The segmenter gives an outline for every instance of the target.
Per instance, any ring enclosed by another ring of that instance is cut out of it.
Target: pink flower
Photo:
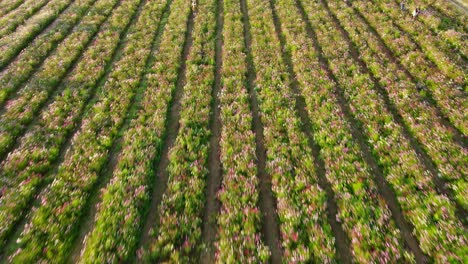
[[[298,233],[297,232],[293,232],[292,235],[293,236],[291,236],[293,241],[296,242],[298,241]]]

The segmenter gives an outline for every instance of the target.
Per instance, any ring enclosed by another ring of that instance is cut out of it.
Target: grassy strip
[[[9,1],[5,0],[5,1],[0,2],[0,17],[1,17],[20,6],[26,0],[13,0]]]
[[[0,69],[3,69],[9,61],[23,49],[30,44],[31,41],[57,18],[62,18],[64,14],[76,12],[74,9],[83,4],[78,1],[64,0],[58,0],[51,3],[45,7],[37,14],[30,19],[23,25],[19,26],[15,32],[1,39],[0,40]],[[57,23],[53,24],[57,26]]]
[[[87,19],[89,15],[84,14],[89,10],[91,14],[96,7],[89,9],[97,0],[76,0],[74,5],[69,8],[63,15],[59,17],[52,27],[48,30],[41,34],[24,49],[20,54],[10,53],[0,54],[0,65],[5,66],[9,64],[0,74],[0,83],[2,88],[0,88],[0,105],[3,105],[9,96],[13,93],[39,68],[41,63],[45,60],[61,41],[65,39],[75,25],[83,19]],[[14,60],[10,62],[15,56],[18,56]]]
[[[408,15],[402,15],[397,4],[393,2],[378,3],[374,4],[367,2],[359,1],[352,4],[378,33],[382,39],[398,60],[415,78],[419,82],[419,86],[424,85],[431,93],[438,106],[454,125],[464,134],[468,134],[468,117],[462,113],[468,109],[468,103],[464,94],[466,91],[466,75],[463,68],[464,63],[460,64],[455,62],[441,52],[439,47],[434,45],[439,42],[439,38],[434,36],[418,21],[413,19]],[[399,29],[407,31],[413,37],[415,42],[404,32]],[[428,92],[423,89],[420,93],[424,96]],[[447,52],[454,53],[450,48]],[[391,24],[388,20],[392,20]]]
[[[451,29],[460,33],[465,34],[467,33],[467,27],[468,18],[467,14],[463,12],[455,6],[449,1],[443,1],[421,0],[412,0],[411,2],[420,6],[424,8],[427,7],[431,12],[431,16],[427,17],[421,18],[428,26],[436,31],[441,30]]]
[[[285,262],[336,262],[336,254],[332,230],[326,219],[326,193],[320,188],[312,154],[308,144],[308,140],[301,130],[300,120],[294,110],[294,96],[288,87],[289,81],[281,56],[280,42],[276,37],[272,14],[269,5],[269,1],[247,1],[251,26],[252,41],[251,45],[253,64],[256,70],[255,91],[258,97],[261,119],[264,126],[264,137],[267,157],[266,164],[267,173],[271,175],[273,191],[277,199],[277,207],[280,226],[281,240]]]
[[[360,23],[352,22],[353,11],[344,4],[339,2],[329,4],[332,10],[336,13],[342,24],[349,33],[351,38],[360,51],[361,57],[367,64],[375,76],[379,77],[381,85],[387,89],[390,98],[395,102],[403,117],[407,118],[407,120],[415,120],[429,117],[435,126],[442,126],[435,111],[418,97],[414,98],[417,94],[417,90],[401,69],[387,57],[384,54],[373,35],[369,33],[364,24]],[[395,163],[398,157],[407,157],[411,156],[410,161],[401,160],[407,167],[410,164],[418,164],[416,153],[412,150],[409,142],[404,137],[400,128],[392,134],[399,140],[388,140],[382,139],[392,148],[388,151]],[[401,171],[400,174],[404,171],[420,171],[417,173],[411,173],[411,175],[417,175],[417,182],[432,182],[431,177],[437,177],[437,170],[433,176],[431,172],[424,172],[424,168],[419,165]],[[466,190],[456,188],[457,185],[463,186],[465,181],[462,177],[450,183],[451,190],[458,199],[458,203],[466,205],[467,201],[462,197],[465,197]],[[431,193],[435,189],[432,183],[427,188]],[[397,127],[393,122],[387,122],[387,127]],[[427,115],[421,115],[421,113],[426,111]],[[386,155],[378,154],[378,158]],[[390,146],[393,142],[394,146]],[[382,133],[386,135],[389,133]],[[428,203],[423,202],[424,205]]]
[[[16,52],[0,54],[0,65],[6,67],[0,74],[0,105],[3,106],[7,99],[25,83],[33,73],[38,70],[46,58],[50,55],[52,51],[56,49],[59,43],[63,41],[75,26],[83,19],[86,20],[93,16],[93,12],[97,7],[89,9],[92,4],[97,0],[77,0],[75,5],[71,7],[61,16],[57,20],[51,28],[41,34],[18,54],[14,53]],[[85,14],[87,10],[92,11]]]
[[[424,10],[424,12],[416,18],[418,24],[417,29],[419,29],[421,25],[424,31],[413,30],[410,34],[418,35],[422,33],[422,35],[427,32],[431,32],[433,36],[434,44],[438,47],[448,56],[453,59],[458,63],[466,63],[468,54],[468,48],[466,44],[466,39],[467,35],[466,28],[467,17],[462,16],[458,17],[458,14],[453,13],[449,16],[447,16],[438,12],[437,2],[446,2],[444,1],[429,1],[425,0],[421,1],[415,1],[411,0],[406,2],[408,13],[405,15],[409,15],[411,11],[418,7]],[[403,2],[400,0],[394,0],[399,6]]]

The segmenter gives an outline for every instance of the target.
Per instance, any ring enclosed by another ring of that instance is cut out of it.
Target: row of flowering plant
[[[446,127],[437,116],[434,110],[417,96],[415,87],[402,75],[401,71],[393,77],[387,75],[398,70],[398,66],[387,63],[388,67],[392,67],[393,71],[377,67],[379,63],[369,68],[383,81],[382,85],[388,92],[390,98],[397,107],[400,113],[412,134],[418,139],[424,149],[438,168],[441,177],[447,181],[449,187],[456,196],[456,200],[466,208],[468,207],[467,193],[468,185],[465,177],[468,173],[467,159],[468,155],[468,150],[454,140],[453,131]],[[465,117],[458,120],[466,125],[462,120],[466,120],[466,115],[464,114],[467,104],[465,99],[453,111]],[[376,27],[378,32],[383,32],[394,29],[388,29],[392,26],[388,23],[374,23],[371,25]],[[380,15],[376,15],[374,9],[368,8],[364,9],[366,13],[362,12],[370,20],[374,21]],[[409,56],[408,63],[415,65],[421,65],[417,57],[412,59]],[[411,43],[406,42],[407,38],[400,38],[401,43]],[[369,56],[377,56],[375,55],[368,55],[368,62],[373,61]],[[358,9],[364,8],[363,3]],[[375,45],[368,45],[376,49]],[[359,45],[364,47],[364,43]],[[417,52],[412,50],[410,53]],[[459,97],[461,101],[463,96]]]
[[[239,0],[224,0],[224,18],[223,41],[222,89],[219,94],[220,101],[222,129],[220,143],[221,151],[220,155],[223,166],[222,185],[218,195],[221,202],[221,210],[218,217],[218,226],[219,241],[217,241],[217,260],[229,262],[237,260],[244,263],[263,263],[267,261],[269,252],[261,240],[260,229],[261,215],[258,208],[259,194],[255,148],[255,136],[252,130],[252,116],[249,104],[249,95],[246,86],[247,66],[245,50],[241,8]]]
[[[100,26],[104,23],[116,1],[115,0],[104,4],[96,6],[95,12],[84,18],[74,29],[71,33],[44,62],[31,78],[26,82],[14,97],[6,101],[5,110],[0,117],[0,155],[4,155],[14,144],[16,139],[21,135],[34,118],[50,96],[58,87],[60,83],[66,76],[74,62],[78,60],[85,49],[91,42],[94,36],[99,32]],[[18,79],[13,78],[4,86],[0,87],[3,99],[7,99],[8,95],[13,91],[18,88]]]
[[[64,90],[54,98],[54,102],[39,116],[36,123],[31,127],[26,134],[18,143],[18,147],[11,152],[1,164],[0,169],[0,176],[3,184],[0,196],[0,240],[3,240],[14,224],[23,214],[37,190],[37,186],[41,184],[54,163],[57,159],[62,145],[78,121],[87,98],[90,96],[99,79],[103,75],[105,66],[116,47],[119,37],[130,17],[121,16],[127,11],[124,6],[116,10],[111,20],[104,24],[94,42],[84,54],[82,59],[78,62],[76,67],[62,83]],[[97,4],[104,9],[93,8],[89,10],[98,15],[108,9],[112,9],[116,2],[115,0],[99,0]],[[123,23],[111,29],[111,24],[120,19]],[[96,19],[96,16],[87,17],[83,19]]]
[[[281,56],[281,47],[275,31],[272,13],[269,2],[265,0],[246,0],[252,40],[251,45],[253,64],[255,69],[254,94],[258,97],[260,116],[264,131],[263,135],[266,152],[266,172],[271,178],[272,193],[276,196],[280,238],[285,262],[301,263],[310,262],[331,263],[336,261],[336,253],[334,237],[330,226],[327,220],[326,208],[327,194],[319,185],[313,157],[306,135],[301,129],[302,124],[295,110],[294,92],[290,89],[290,79]]]
[[[441,262],[458,260],[466,245],[463,227],[455,215],[453,206],[447,198],[436,193],[432,179],[432,175],[426,173],[415,152],[411,147],[408,140],[403,136],[402,129],[393,119],[384,102],[375,91],[372,82],[359,68],[349,53],[350,45],[340,33],[338,29],[332,26],[331,18],[327,14],[324,5],[316,5],[313,13],[320,17],[320,23],[330,26],[323,30],[317,27],[318,37],[322,44],[325,56],[328,58],[349,102],[353,113],[364,129],[364,134],[367,138],[372,151],[387,180],[395,191],[400,205],[405,216],[414,226],[414,234],[418,238],[422,251]],[[390,89],[395,86],[394,81],[397,74],[374,54],[367,47],[372,45],[367,42],[357,42],[368,37],[360,36],[356,28],[363,25],[352,24],[345,12],[350,12],[345,3],[330,2],[331,10],[340,13],[339,17],[347,30],[351,32],[351,38],[360,49],[361,58],[365,60],[377,74],[385,88]],[[402,90],[401,85],[394,89]],[[306,5],[312,2],[304,0]]]
[[[428,31],[427,27],[418,21],[413,19],[409,16],[402,15],[396,3],[392,1],[386,1],[373,4],[368,1],[353,2],[353,6],[362,14],[377,31],[387,46],[393,53],[398,60],[418,82],[420,95],[426,96],[426,92],[430,92],[436,104],[455,127],[464,133],[468,135],[468,117],[464,114],[468,109],[468,104],[463,90],[466,86],[466,75],[461,65],[456,63],[448,57],[434,44],[438,43],[439,37],[433,35]],[[412,38],[406,32],[402,32],[401,28],[407,31],[411,34]],[[393,23],[388,23],[389,19]],[[446,51],[449,53],[454,51]]]
[[[422,15],[417,17],[419,21],[423,22],[431,31],[436,33],[440,39],[445,43],[445,46],[462,53],[460,59],[466,59],[466,55],[468,54],[468,48],[466,45],[466,32],[468,19],[464,13],[457,11],[452,4],[447,1],[416,0],[412,1],[410,1],[412,7],[414,8],[418,6],[422,7],[426,12]],[[395,0],[400,4],[402,0]]]
[[[361,58],[365,61],[375,76],[379,77],[381,85],[387,89],[389,95],[396,103],[399,109],[406,109],[411,110],[405,105],[411,105],[412,111],[408,113],[402,111],[402,116],[412,119],[422,118],[419,112],[428,112],[428,114],[437,125],[441,126],[440,122],[435,111],[428,105],[422,102],[418,95],[414,86],[397,64],[393,63],[386,53],[382,49],[375,37],[366,27],[361,21],[354,19],[354,14],[353,10],[340,3],[330,2],[330,7],[346,30],[348,31],[351,38],[361,54]],[[407,153],[414,152],[411,148],[407,140],[401,134],[400,127],[397,136],[406,142],[401,144],[401,140],[387,140],[387,142],[399,142],[398,147],[392,147],[391,151],[395,152],[392,159],[396,159],[402,154],[396,154],[397,150],[401,153]],[[456,184],[449,184],[456,197],[463,198],[463,194],[466,190],[455,188]],[[438,176],[428,172],[424,173],[421,172],[416,175],[427,177],[427,181]],[[464,179],[460,178],[455,182],[459,182],[464,185]],[[462,199],[458,200],[461,205],[467,202]],[[425,170],[422,167],[418,170]],[[389,127],[394,127],[394,125],[389,125]],[[412,153],[415,158],[416,153]],[[401,163],[406,163],[402,159]],[[413,164],[413,162],[408,163]]]
[[[392,19],[391,25],[396,26],[399,30],[403,30],[403,34],[405,38],[412,38],[415,42],[416,46],[421,54],[433,64],[429,69],[436,68],[428,71],[427,75],[438,73],[446,76],[451,81],[458,85],[466,84],[466,78],[462,64],[453,63],[455,61],[459,63],[464,62],[463,51],[455,48],[450,44],[444,41],[444,38],[433,31],[425,24],[421,20],[425,18],[437,17],[437,13],[432,10],[428,4],[416,3],[412,0],[404,2],[400,0],[386,0],[384,1],[370,1],[365,3],[371,8],[381,12],[380,16],[385,19]],[[404,3],[409,11],[413,10],[417,7],[422,9],[421,13],[415,18],[404,11],[399,7]],[[452,35],[453,39],[458,38],[463,39],[462,33],[457,33],[452,30],[450,30],[448,35]],[[362,0],[357,3],[361,5]]]
[[[52,1],[35,15],[29,19],[22,25],[17,28],[14,33],[12,33],[0,39],[0,68],[5,67],[5,62],[21,51],[25,47],[29,45],[30,41],[56,19],[60,16],[62,16],[61,12],[65,9],[73,12],[76,7],[76,4],[80,5],[80,0],[75,3],[71,3],[71,0],[55,0],[57,1]],[[55,21],[54,26],[59,25]],[[70,12],[64,12],[65,14]]]
[[[11,12],[0,18],[0,39],[9,34],[13,32],[16,28],[50,2],[49,0],[26,0],[23,4]]]
[[[149,258],[158,261],[181,262],[189,262],[190,258],[199,254],[201,247],[201,229],[203,217],[203,210],[206,198],[205,193],[206,184],[210,133],[209,129],[210,115],[210,108],[212,101],[211,95],[214,82],[215,62],[216,4],[216,0],[201,0],[196,4],[193,34],[193,41],[187,59],[186,83],[183,88],[183,93],[180,104],[179,130],[174,145],[169,153],[169,163],[167,169],[168,176],[167,189],[162,198],[158,211],[159,218],[155,225],[148,251]]]
[[[354,43],[357,47],[364,61],[369,65],[373,73],[380,78],[381,86],[393,86],[397,84],[393,80],[398,80],[398,87],[392,91],[398,91],[402,93],[393,92],[389,89],[389,94],[397,100],[401,100],[401,104],[412,104],[412,108],[419,109],[414,111],[424,112],[423,111],[429,112],[433,119],[436,121],[438,120],[437,114],[433,111],[429,105],[422,103],[415,104],[415,100],[419,100],[416,90],[410,80],[405,75],[399,67],[388,58],[377,43],[375,37],[366,30],[366,26],[358,19],[352,19],[353,11],[340,3],[331,3],[330,6],[337,15],[346,29],[349,33]],[[449,184],[458,199],[460,204],[466,204],[463,193],[467,191],[455,187],[459,181],[463,186],[465,179],[460,178]],[[408,153],[408,143],[402,144],[398,144],[399,148],[393,146],[392,151],[399,151],[402,153]],[[437,175],[431,175],[431,173],[425,173],[428,180],[432,177],[437,177]],[[395,158],[402,155],[394,154]]]
[[[170,4],[168,17],[158,50],[154,51],[155,60],[150,71],[146,73],[145,82],[147,87],[137,113],[137,117],[131,121],[122,141],[122,150],[111,180],[102,192],[102,200],[99,205],[95,220],[94,228],[86,239],[81,261],[85,263],[94,262],[127,262],[134,252],[138,243],[139,233],[144,222],[146,207],[149,201],[155,173],[154,168],[154,161],[159,159],[165,133],[166,118],[177,82],[187,27],[187,22],[190,12],[190,1],[176,0]]]
[[[13,0],[9,1],[1,1],[0,4],[0,17],[2,17],[6,15],[8,13],[15,9],[22,4],[25,0]]]
[[[412,258],[411,254],[403,248],[403,241],[384,200],[379,194],[368,166],[363,160],[360,147],[355,141],[351,132],[351,124],[346,120],[344,111],[336,95],[337,84],[333,81],[319,61],[320,51],[315,49],[311,38],[306,34],[306,25],[301,19],[299,11],[291,1],[280,0],[277,4],[278,15],[281,22],[288,50],[290,51],[300,90],[305,99],[307,111],[311,121],[313,137],[320,149],[320,154],[325,164],[326,176],[331,185],[338,208],[337,218],[350,239],[352,252],[356,261],[361,263],[376,262],[395,262],[407,260]],[[321,16],[327,15],[310,10],[320,10],[320,5],[312,1],[304,1],[304,5],[316,34],[320,40],[329,36],[327,30],[334,30],[328,21],[322,21]],[[330,51],[324,46],[325,52]],[[324,45],[336,45],[327,43]],[[334,32],[330,34],[340,34]]]
[[[154,1],[136,1],[123,1],[120,7],[124,8],[124,20],[113,21],[111,28],[123,26],[130,20],[127,16],[133,19],[125,40],[125,45],[107,78],[106,82],[99,87],[93,104],[89,107],[84,115],[81,126],[73,136],[70,148],[66,153],[57,171],[52,174],[53,181],[39,196],[40,205],[33,212],[17,242],[19,247],[11,257],[14,262],[27,262],[44,260],[62,262],[67,256],[77,234],[77,227],[87,205],[89,196],[98,179],[102,174],[109,158],[109,150],[116,140],[136,94],[145,87],[139,83],[144,72],[161,17],[161,10],[165,6],[158,1],[154,7]]]
[[[3,105],[9,95],[18,89],[21,83],[27,80],[34,71],[69,33],[72,29],[85,15],[86,11],[93,10],[89,8],[97,1],[93,0],[79,0],[74,3],[72,7],[65,11],[50,28],[42,33],[30,42],[24,41],[21,46],[28,45],[17,55],[16,48],[9,51],[6,51],[0,54],[0,68],[4,67],[15,55],[19,56],[9,63],[7,67],[0,73],[0,105]]]

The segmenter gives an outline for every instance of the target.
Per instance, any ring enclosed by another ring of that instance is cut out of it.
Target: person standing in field
[[[412,14],[413,18],[416,18],[420,13],[420,9],[421,8],[417,7],[413,10]]]
[[[197,4],[196,0],[192,0],[191,4],[192,6],[192,11],[195,12],[196,10]]]

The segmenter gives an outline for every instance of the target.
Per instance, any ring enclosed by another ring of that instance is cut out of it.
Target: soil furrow
[[[271,178],[266,171],[266,151],[264,143],[263,125],[260,116],[259,104],[255,89],[255,84],[256,72],[253,60],[251,48],[251,36],[247,5],[245,0],[241,0],[241,10],[243,17],[244,33],[244,37],[247,59],[247,85],[252,113],[252,127],[255,134],[257,165],[259,184],[259,207],[263,217],[262,226],[262,233],[265,243],[269,248],[271,252],[270,263],[281,263],[283,251],[281,245],[280,234],[277,212],[276,199],[272,191],[271,184]]]
[[[466,226],[467,222],[468,212],[455,198],[452,192],[446,185],[447,183],[441,178],[437,176],[439,172],[434,162],[424,149],[421,144],[412,134],[402,117],[398,112],[397,107],[393,104],[384,88],[379,85],[377,80],[368,69],[364,61],[359,58],[358,52],[348,34],[341,25],[337,18],[330,10],[326,1],[322,1],[328,13],[336,23],[347,41],[352,46],[351,53],[361,66],[365,73],[369,73],[378,90],[387,106],[387,108],[393,116],[397,124],[401,125],[403,134],[417,154],[419,159],[423,165],[431,174],[438,193],[445,195],[455,204],[457,214],[460,218],[462,223]],[[375,30],[362,15],[359,11],[353,8],[360,18],[367,24],[369,29],[377,38],[388,56],[403,69],[403,67],[388,48]],[[448,120],[441,114],[440,109],[433,105],[441,119],[442,123],[450,128],[454,129],[460,133],[457,129],[450,124],[447,124]],[[414,78],[406,69],[404,70],[410,79],[415,82]],[[458,136],[461,141],[461,135]],[[465,142],[464,138],[461,142]]]
[[[145,69],[140,76],[140,83],[135,95],[130,105],[129,110],[126,115],[122,126],[119,130],[118,135],[109,152],[107,163],[101,173],[101,177],[99,178],[88,199],[88,206],[86,206],[85,211],[79,222],[80,228],[79,226],[78,236],[72,249],[69,258],[69,263],[78,263],[80,255],[84,245],[84,240],[87,234],[92,231],[96,215],[98,211],[98,205],[101,200],[101,191],[108,183],[111,179],[115,168],[117,165],[119,154],[121,150],[123,135],[128,128],[132,119],[136,118],[137,111],[143,96],[145,89],[145,80],[144,76],[148,71],[153,61],[150,54],[145,63]],[[160,38],[164,29],[166,19],[169,14],[171,0],[168,1],[159,24],[155,38],[152,43],[151,54],[159,48]],[[143,4],[138,12],[142,12]],[[121,43],[125,43],[124,39]]]
[[[222,178],[222,166],[220,158],[220,143],[222,126],[220,116],[220,100],[218,95],[222,85],[221,80],[222,59],[223,37],[222,33],[223,29],[223,0],[217,0],[217,22],[216,35],[215,58],[215,80],[212,92],[212,114],[210,122],[210,129],[211,133],[210,140],[210,150],[208,160],[208,167],[209,171],[205,196],[206,202],[204,212],[202,231],[202,236],[203,242],[206,247],[202,252],[200,261],[203,263],[214,263],[215,249],[214,245],[217,235],[217,226],[216,217],[220,210],[221,204],[217,197],[217,192],[221,186]]]
[[[291,79],[291,87],[295,96],[295,104],[296,110],[299,115],[302,125],[302,130],[308,138],[309,147],[311,148],[314,159],[314,163],[317,173],[320,187],[325,190],[327,197],[327,216],[329,223],[332,228],[335,238],[336,246],[340,261],[343,263],[352,263],[352,256],[350,242],[340,223],[337,222],[336,217],[338,214],[338,208],[335,200],[335,196],[330,184],[326,179],[325,164],[323,160],[320,156],[320,148],[314,141],[311,122],[306,110],[306,102],[300,91],[294,68],[292,61],[291,56],[285,47],[286,45],[286,41],[282,32],[280,20],[275,10],[275,0],[270,0],[270,5],[272,10],[276,32],[281,45],[282,52],[282,57],[287,67],[287,69]]]
[[[118,60],[119,54],[119,50],[123,47],[124,39],[130,27],[133,23],[136,16],[134,15],[120,36],[121,41],[118,46],[111,59],[106,67],[105,73],[101,76],[96,84],[93,88],[90,96],[83,105],[79,119],[76,125],[69,135],[67,135],[65,140],[60,149],[58,157],[51,165],[52,169],[47,172],[47,175],[42,183],[38,185],[35,197],[33,201],[32,200],[28,209],[24,210],[24,214],[18,222],[13,228],[8,238],[7,236],[5,249],[11,248],[15,241],[19,236],[24,228],[24,226],[27,222],[28,218],[27,216],[32,208],[40,204],[38,195],[54,180],[50,176],[56,174],[59,166],[63,161],[67,152],[71,147],[73,136],[80,130],[85,112],[85,109],[91,108],[94,102],[94,98],[98,87],[104,84],[107,77],[111,71],[113,63]],[[28,128],[33,127],[38,120],[36,120],[30,124]],[[0,249],[0,259],[2,259],[4,252]],[[120,6],[120,2],[112,8],[115,9]],[[112,13],[110,13],[108,17],[110,17]],[[19,142],[15,143],[19,145]]]
[[[142,248],[146,248],[150,243],[151,239],[151,230],[154,225],[159,220],[158,209],[167,186],[168,175],[167,170],[169,162],[169,151],[173,146],[179,130],[179,125],[181,102],[184,87],[186,82],[187,60],[193,41],[193,36],[194,18],[196,14],[192,8],[187,23],[187,29],[185,37],[185,41],[181,58],[180,58],[182,62],[178,71],[178,76],[174,93],[172,97],[171,106],[167,114],[166,122],[167,122],[164,135],[164,140],[159,160],[155,160],[155,174],[151,195],[151,200],[144,222],[141,235],[137,249]]]

